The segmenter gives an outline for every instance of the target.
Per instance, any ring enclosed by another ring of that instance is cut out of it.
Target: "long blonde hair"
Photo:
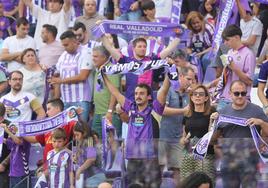
[[[188,29],[189,29],[194,33],[195,33],[197,32],[193,29],[192,24],[192,20],[196,18],[199,18],[201,20],[202,24],[202,28],[201,32],[203,32],[205,27],[205,22],[204,18],[200,12],[195,11],[191,11],[187,16],[186,21],[185,23]]]
[[[189,108],[188,112],[186,112],[185,116],[187,117],[191,117],[193,114],[195,106],[194,105],[193,100],[192,102],[191,98],[193,95],[193,94],[197,89],[202,88],[204,90],[206,98],[207,96],[209,100],[205,101],[204,106],[205,112],[204,110],[204,115],[209,115],[211,111],[211,106],[210,99],[210,95],[207,89],[204,85],[198,84],[193,87],[193,88],[189,93]]]

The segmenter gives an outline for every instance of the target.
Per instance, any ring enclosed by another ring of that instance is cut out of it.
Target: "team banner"
[[[234,4],[234,0],[227,0],[226,3],[225,7],[222,12],[220,20],[217,24],[215,31],[214,38],[212,45],[212,49],[210,53],[211,57],[215,58],[221,44],[222,40],[222,33],[225,28],[227,25],[229,19],[231,15]]]
[[[170,37],[173,36],[173,37],[177,35],[182,29],[178,24],[170,23],[147,22],[132,22],[128,21],[108,20],[103,20],[102,23],[92,28],[92,33],[96,38],[100,38],[103,34],[107,33],[116,34],[123,34],[153,36],[166,36]]]
[[[69,107],[69,108],[65,110],[59,114],[53,117],[48,118],[41,120],[30,121],[20,122],[12,122],[8,127],[12,133],[16,135],[21,137],[26,136],[32,136],[45,133],[53,130],[66,124],[71,121],[78,121],[78,116],[76,112],[76,107]]]
[[[4,128],[0,127],[0,157],[2,156],[2,152],[4,137]]]
[[[206,155],[210,141],[211,141],[212,136],[217,129],[219,126],[220,128],[220,123],[224,122],[225,123],[229,123],[234,124],[240,126],[247,127],[246,123],[247,119],[243,118],[236,117],[224,115],[220,115],[217,120],[215,125],[215,120],[214,122],[208,133],[203,136],[197,143],[193,151],[193,154],[194,158],[199,159],[204,159]],[[255,146],[260,157],[264,163],[268,163],[268,145],[261,137],[258,132],[256,128],[256,126],[249,126]]]
[[[101,68],[101,73],[110,75],[115,74],[122,74],[131,73],[139,75],[144,73],[145,71],[159,69],[163,67],[165,67],[167,73],[170,80],[171,84],[174,89],[179,89],[178,74],[178,73],[177,69],[175,65],[170,65],[166,60],[162,59],[160,60],[155,60],[139,62],[135,61],[128,63],[118,64],[120,63],[106,65]],[[97,90],[98,90],[102,89],[103,85],[103,83],[101,75],[99,73],[98,78]]]

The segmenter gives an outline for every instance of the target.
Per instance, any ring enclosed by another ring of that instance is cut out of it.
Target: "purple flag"
[[[0,157],[2,156],[2,152],[4,137],[4,128],[0,127]]]
[[[264,4],[268,4],[268,0],[254,0],[254,2],[256,2]]]

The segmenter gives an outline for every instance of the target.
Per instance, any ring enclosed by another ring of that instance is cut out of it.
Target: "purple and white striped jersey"
[[[211,47],[213,40],[214,30],[214,26],[208,23],[206,23],[204,32],[200,32],[196,34],[194,33],[192,33],[192,38],[191,36],[190,44],[188,45],[192,50],[192,51],[197,53],[201,52],[210,47]]]
[[[30,8],[27,6],[25,6],[25,9],[24,14],[26,18],[29,22],[30,24],[34,24],[38,21],[37,20],[32,14],[30,11]],[[42,8],[42,9],[46,9],[46,0],[32,0],[33,3],[38,6]]]
[[[60,57],[56,65],[56,69],[60,74],[61,79],[63,79],[73,77],[79,74],[80,74],[81,70],[91,70],[94,68],[93,67],[90,56],[87,49],[82,47],[83,46],[79,46],[76,52],[77,53],[71,54],[65,51],[63,53]],[[62,101],[64,102],[73,102],[90,101],[90,100],[89,82],[87,78],[86,80],[78,83],[70,84],[61,84],[60,88]]]
[[[158,54],[164,49],[164,45],[162,44],[160,44],[156,41],[158,40],[150,39],[145,40],[147,41],[147,45],[146,54],[145,56],[152,56],[152,54]],[[129,57],[133,57],[133,48],[132,44],[128,45],[127,47],[123,47],[121,50],[122,55]]]
[[[67,150],[68,149],[64,149],[58,152],[57,152],[54,150],[52,150],[48,153],[47,158],[49,170],[49,179],[48,184],[49,188],[68,188],[70,187],[70,183],[69,174],[71,172],[72,168],[72,160],[71,151]]]

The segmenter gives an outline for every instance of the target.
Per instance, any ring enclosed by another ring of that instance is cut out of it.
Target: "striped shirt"
[[[81,46],[79,46],[75,54],[69,54],[69,53],[65,51],[60,57],[57,64],[56,63],[56,68],[57,70],[60,74],[61,79],[69,78],[72,77],[76,76],[80,74],[81,70],[92,70],[93,66],[91,61],[90,60],[90,55],[86,49]],[[60,89],[63,102],[73,102],[90,101],[89,87],[89,83],[87,78],[86,80],[78,83],[70,84],[61,84]]]
[[[197,53],[201,52],[210,47],[211,47],[213,41],[214,29],[213,25],[207,23],[206,25],[205,23],[205,28],[204,32],[200,32],[196,34],[192,33],[192,38],[191,36],[190,44],[188,45],[192,50],[192,51]]]
[[[30,8],[27,6],[26,6],[24,14],[26,18],[29,22],[30,24],[34,24],[38,21],[37,20],[34,16],[33,17],[30,11]],[[46,9],[46,0],[32,0],[33,4],[34,4],[42,8],[42,9]]]
[[[55,150],[51,150],[48,154],[47,158],[49,169],[49,180],[48,185],[49,183],[49,188],[68,188],[70,187],[70,183],[69,174],[71,172],[72,166],[71,151],[67,150],[68,149],[64,149],[56,153],[56,151]]]

